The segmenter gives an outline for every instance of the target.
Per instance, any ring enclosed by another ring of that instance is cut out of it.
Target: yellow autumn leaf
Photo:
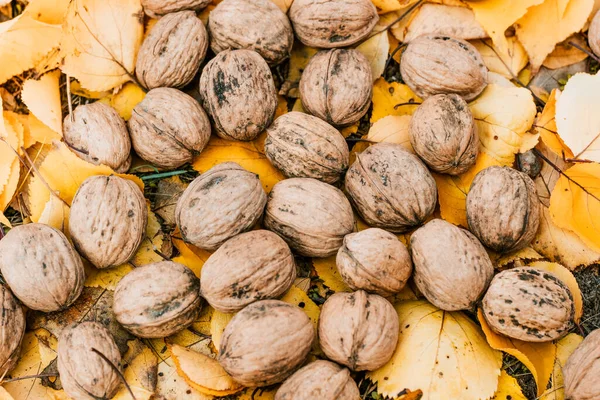
[[[400,10],[413,4],[417,2],[417,0],[372,0],[372,1],[376,8],[379,14],[385,14],[394,11]]]
[[[15,161],[18,163],[18,158],[17,153],[19,146],[19,139],[11,124],[7,121],[5,121],[2,113],[0,111],[0,189],[0,193],[2,193],[9,180],[10,176],[13,171],[13,165]],[[0,110],[2,107],[2,100],[0,97]],[[4,211],[1,208],[0,211]]]
[[[53,227],[60,230],[68,236],[69,236],[68,223],[70,211],[70,207],[66,203],[56,196],[52,195],[46,204],[41,214],[37,220],[32,219],[33,222],[42,223]]]
[[[156,371],[158,360],[156,356],[151,349],[138,341],[131,341],[128,344],[128,349],[126,353],[123,357],[123,363],[127,365],[123,373],[125,379],[135,396],[136,400],[148,400],[154,396],[154,391],[147,387],[151,381],[155,380],[156,376]],[[131,399],[131,395],[124,385],[121,385],[118,392],[113,398],[113,400],[127,400]],[[138,350],[135,346],[136,342],[140,345]]]
[[[231,313],[228,314],[215,310],[211,319],[211,324],[210,329],[211,335],[211,339],[216,352],[218,352],[220,347],[221,340],[224,330],[235,314]]]
[[[523,394],[520,386],[516,379],[508,374],[506,371],[502,370],[499,380],[498,384],[498,388],[492,400],[528,400]]]
[[[175,235],[171,237],[174,245],[179,251],[180,255],[172,259],[174,262],[178,262],[186,266],[192,270],[197,277],[200,277],[200,273],[203,265],[212,253],[206,250],[201,249],[186,243],[182,240],[174,237],[179,234],[177,230]]]
[[[384,29],[385,27],[380,19],[378,24],[374,27],[373,32],[380,32],[380,33],[375,34],[356,47],[356,50],[360,51],[367,59],[369,62],[371,69],[373,81],[377,79],[383,74],[388,56],[390,45],[387,33]]]
[[[557,350],[555,363],[551,377],[552,381],[552,385],[539,398],[539,400],[564,400],[564,381],[562,369],[570,356],[575,350],[579,344],[583,341],[583,337],[573,333],[566,336],[557,342]]]
[[[312,262],[318,276],[328,288],[335,292],[350,292],[352,291],[343,280],[337,268],[336,261],[336,256],[332,256],[325,258],[314,258]]]
[[[91,99],[99,99],[111,96],[112,92],[110,91],[91,91],[86,89],[82,87],[79,81],[73,79],[70,83],[70,90],[72,94],[83,97]]]
[[[317,53],[318,49],[306,46],[299,41],[295,41],[290,55],[288,74],[281,88],[280,93],[284,94],[289,97],[295,98],[299,98],[299,83],[303,72],[313,55]]]
[[[59,86],[60,71],[56,70],[42,75],[39,80],[29,79],[24,82],[21,96],[23,101],[31,113],[32,113],[42,122],[62,137],[62,113],[61,98]]]
[[[559,135],[556,123],[556,104],[561,95],[561,91],[558,89],[553,89],[546,103],[542,112],[538,115],[534,124],[534,130],[539,134],[541,139],[547,147],[562,158],[574,158],[573,152],[572,152]]]
[[[402,115],[398,116],[394,115],[390,115],[380,119],[372,125],[367,135],[364,139],[368,141],[378,143],[383,142],[400,144],[407,150],[414,153],[410,140],[409,129],[411,117],[410,115]]]
[[[17,190],[18,185],[20,176],[20,164],[19,160],[13,160],[10,171],[9,178],[7,182],[0,193],[0,211],[4,212],[12,200]]]
[[[296,306],[302,309],[311,320],[315,328],[317,328],[320,312],[320,308],[312,301],[304,291],[293,285],[284,296],[280,298],[280,300]]]
[[[482,40],[474,40],[470,42],[472,43],[481,55],[487,68],[491,71],[499,74],[509,79],[515,79],[528,63],[528,57],[524,48],[515,36],[507,38],[506,49],[503,51],[495,45],[490,39]]]
[[[62,24],[70,0],[31,0],[25,9],[23,13],[30,16],[36,20],[50,24]]]
[[[550,69],[559,69],[579,62],[584,60],[588,57],[588,53],[582,51],[570,44],[573,43],[586,50],[591,52],[584,38],[580,34],[575,34],[566,39],[562,42],[556,45],[553,51],[546,58],[543,63],[543,66]]]
[[[421,99],[406,85],[395,82],[388,83],[383,78],[379,78],[374,84],[373,91],[373,108],[371,116],[371,124],[375,123],[380,119],[389,115],[393,115],[397,116],[404,115],[412,115],[419,104],[412,105],[406,103],[420,103]]]
[[[476,19],[472,10],[466,7],[456,7],[439,4],[424,3],[416,14],[408,27],[408,30],[405,36],[405,42],[409,42],[420,35],[429,34],[435,34],[446,35],[465,40],[476,39],[480,39],[488,37],[487,33]]]
[[[270,0],[274,3],[286,14],[294,0]]]
[[[62,137],[62,132],[58,133],[50,128],[36,117],[32,112],[26,116],[21,116],[24,129],[24,146],[26,150],[37,143],[50,144],[55,140],[60,140]]]
[[[134,83],[128,82],[115,94],[103,98],[98,100],[113,107],[126,122],[131,118],[133,108],[144,99],[146,92]]]
[[[515,266],[525,266],[526,262],[542,260],[545,258],[538,253],[531,247],[526,247],[511,253],[507,254],[499,254],[492,251],[488,249],[488,253],[496,268],[501,269],[506,267]]]

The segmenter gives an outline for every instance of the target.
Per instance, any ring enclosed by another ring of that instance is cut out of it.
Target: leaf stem
[[[92,351],[99,355],[104,361],[108,363],[111,368],[117,373],[119,377],[122,381],[129,392],[133,400],[137,400],[125,378],[119,368],[101,352],[98,350],[92,347],[91,350]]]
[[[25,376],[8,379],[4,380],[1,382],[2,384],[7,383],[24,380],[29,379],[34,379],[48,377],[56,377],[59,375],[55,373],[49,373],[47,374],[29,375]]]
[[[578,44],[572,41],[569,41],[568,44],[585,53],[596,61],[600,63],[600,58],[593,53],[582,47]]]
[[[386,31],[394,25],[402,20],[423,3],[424,0],[419,0],[414,4],[400,16],[386,26],[381,30],[371,34],[368,38],[370,38],[376,35]]]
[[[187,170],[180,170],[178,171],[173,171],[148,175],[141,177],[141,180],[144,181],[155,179],[160,179],[173,176],[180,175],[184,174],[188,172]]]

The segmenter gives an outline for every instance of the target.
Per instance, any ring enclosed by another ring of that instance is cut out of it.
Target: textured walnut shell
[[[406,150],[400,144],[378,143],[357,154],[356,159],[346,174],[345,187],[350,199],[362,217],[370,226],[377,227],[396,232],[403,232],[423,223],[427,217],[433,213],[437,203],[437,189],[435,181],[426,167],[419,158]]]
[[[471,232],[477,236],[484,245],[498,252],[511,252],[525,247],[532,241],[536,234],[539,226],[539,202],[534,182],[527,174],[508,167],[491,166],[485,169],[477,174],[471,185],[466,202],[467,219]]]
[[[140,0],[145,13],[152,18],[156,18],[158,16],[184,10],[192,10],[197,11],[206,7],[213,2],[211,0]]]
[[[230,239],[208,258],[201,270],[201,294],[215,310],[226,313],[237,312],[254,301],[279,297],[290,288],[297,276],[296,268],[293,256],[287,244],[277,234],[264,230],[256,230],[240,234]]]
[[[300,369],[287,379],[276,392],[274,400],[356,400],[360,398],[359,390],[348,369],[341,367],[334,363],[323,360],[317,360]]]
[[[570,356],[562,370],[564,379],[565,397],[569,400],[597,400],[600,395],[600,381],[598,378],[600,371],[600,329],[596,329],[589,334]]]
[[[493,331],[520,340],[532,342],[544,342],[558,339],[566,335],[571,327],[574,314],[574,305],[572,295],[567,286],[553,274],[539,269],[528,267],[520,267],[501,272],[494,277],[482,301],[482,308],[485,319]]]
[[[74,196],[70,211],[69,228],[71,239],[80,254],[98,268],[107,268],[123,264],[133,257],[145,236],[148,214],[146,202],[142,192],[136,184],[131,181],[115,176],[92,176],[83,182]]]
[[[121,356],[118,348],[110,332],[101,323],[88,321],[64,329],[60,336],[58,344],[58,370],[63,388],[66,394],[73,399],[87,399],[91,400],[112,398],[117,392],[120,382],[119,376],[110,364],[92,349],[95,349],[104,355],[112,364],[120,369]]]
[[[474,46],[463,40],[441,35],[423,35],[411,41],[402,55],[401,74],[404,81],[418,96],[424,99],[437,94],[456,94],[469,101],[477,97],[487,86],[487,69],[480,54]]]
[[[310,113],[336,126],[341,126],[353,124],[362,118],[368,110],[371,103],[373,86],[371,68],[367,59],[360,51],[352,49],[332,49],[314,54],[303,73],[299,84],[300,96],[303,107]]]
[[[25,319],[25,314],[20,304],[10,290],[6,285],[0,284],[0,376],[4,377],[16,366],[20,353],[21,345],[24,335],[26,326]]]
[[[473,116],[466,102],[459,96],[455,94],[440,94],[427,98],[417,109],[411,118],[409,131],[411,144],[414,150],[425,163],[434,171],[454,175],[460,175],[474,165],[478,154],[479,141]]]
[[[120,280],[114,292],[113,309],[117,321],[126,329],[137,336],[145,338],[160,338],[172,335],[184,329],[194,321],[200,310],[201,302],[199,281],[192,271],[184,265],[169,261],[164,261],[146,265],[135,269]]]
[[[293,31],[288,18],[272,0],[223,0],[210,12],[208,24],[211,48],[215,54],[228,49],[249,49],[257,52],[271,65],[276,65],[290,56],[294,38]]]
[[[104,164],[119,173],[127,172],[131,164],[131,143],[125,122],[114,108],[99,102],[94,103],[77,106],[73,112],[64,119],[63,128],[64,141],[76,155],[86,161],[95,165]]]
[[[371,228],[344,236],[343,245],[337,253],[336,262],[339,273],[348,286],[354,290],[360,289],[387,297],[399,292],[403,289],[412,272],[412,262],[406,246],[393,234],[378,228]]]
[[[85,278],[85,273],[81,259],[64,234],[55,228],[43,224],[32,223],[14,227],[0,242],[0,271],[15,296],[30,309],[48,312],[66,309],[78,298],[82,291]]]
[[[355,371],[370,371],[382,367],[391,357],[397,345],[399,330],[399,322],[397,313],[391,303],[382,297],[374,294],[368,294],[364,291],[360,290],[353,293],[334,293],[324,304],[320,315],[318,331],[321,348],[328,358],[346,366]]]
[[[211,130],[207,115],[195,99],[179,90],[170,88],[157,88],[149,91],[143,100],[135,106],[128,124],[133,146],[138,155],[161,169],[173,169],[191,161],[195,153],[201,152],[209,141]]]
[[[295,0],[292,4],[289,11],[289,17],[291,21],[296,35],[303,44],[313,47],[328,48],[345,47],[358,42],[369,35],[379,20],[376,8],[370,0],[333,0],[329,1],[315,0]]]
[[[206,54],[208,43],[208,35],[205,27],[201,20],[197,17],[194,11],[181,11],[170,13],[159,19],[143,42],[138,52],[136,66],[136,76],[140,83],[148,89],[160,87],[182,87],[189,83],[195,76]]]
[[[271,385],[282,381],[294,372],[305,360],[311,348],[315,335],[313,324],[305,313],[299,308],[278,300],[263,300],[251,304],[235,315],[224,331],[220,346],[218,360],[222,367],[237,381],[243,385],[250,387]]]
[[[224,139],[243,140],[247,141],[253,139],[267,128],[273,120],[277,106],[277,93],[271,72],[265,60],[255,51],[247,50],[227,50],[219,53],[204,67],[200,81],[199,91],[203,106],[209,115],[212,121],[217,134]]]
[[[261,218],[267,200],[267,196],[257,175],[246,170],[237,164],[232,162],[220,163],[202,174],[193,181],[184,192],[178,201],[175,213],[176,224],[180,229],[184,240],[198,247],[209,250],[215,250],[228,239],[243,232],[250,230]]]
[[[410,242],[415,271],[413,279],[418,288],[429,301],[438,308],[447,311],[466,310],[473,309],[487,288],[494,274],[494,267],[485,249],[476,237],[469,232],[441,219],[434,219],[412,233]]]
[[[588,39],[589,45],[592,50],[596,56],[600,56],[600,11],[597,11],[594,16],[590,25],[588,32]]]
[[[279,182],[275,185],[270,193],[265,213],[264,224],[266,228],[273,231],[283,238],[290,246],[300,254],[312,257],[325,257],[335,254],[342,244],[344,236],[352,232],[354,225],[354,219],[351,206],[343,192],[332,186],[311,178],[291,178]]]
[[[326,183],[334,183],[340,180],[347,169],[349,164],[349,151],[345,139],[335,128],[318,118],[301,112],[292,112],[279,116],[267,130],[267,137],[265,141],[265,152],[267,157],[275,167],[279,169],[287,178],[302,177],[318,179]]]

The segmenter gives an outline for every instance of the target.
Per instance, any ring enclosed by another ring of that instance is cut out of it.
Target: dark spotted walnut
[[[493,331],[520,340],[532,342],[544,342],[559,339],[567,334],[572,326],[575,311],[572,295],[567,286],[556,276],[543,270],[530,267],[521,267],[503,271],[494,277],[482,302],[482,308],[485,319]]]
[[[21,345],[25,332],[26,325],[25,320],[25,314],[22,307],[10,290],[6,284],[0,284],[0,376],[4,377],[8,375],[12,369],[16,366],[20,353]]]
[[[152,18],[171,13],[184,10],[192,10],[197,11],[206,7],[213,2],[211,0],[142,0],[141,2],[145,13]]]
[[[562,370],[564,379],[564,388],[566,400],[597,400],[600,395],[600,380],[597,378],[600,371],[600,329],[596,329],[589,334],[575,350],[568,359]]]

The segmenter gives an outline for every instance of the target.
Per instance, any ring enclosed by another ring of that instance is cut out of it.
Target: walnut
[[[382,297],[359,290],[353,293],[345,293],[339,292],[332,295],[324,304],[320,315],[318,331],[321,348],[328,358],[341,364],[345,365],[354,371],[370,371],[382,367],[391,357],[397,345],[399,330],[399,322],[397,313],[391,303]]]
[[[267,128],[273,120],[277,106],[277,93],[271,72],[265,60],[255,51],[247,50],[226,50],[221,52],[205,66],[201,76],[199,90],[203,106],[210,116],[217,134],[224,139],[243,140],[247,141],[252,140]]]
[[[261,218],[267,199],[266,194],[257,175],[246,170],[234,162],[226,162],[217,165],[199,176],[189,185],[178,201],[175,213],[176,224],[180,229],[185,241],[203,249],[215,250],[231,237],[250,230]]]
[[[140,83],[148,89],[160,87],[174,87],[179,88],[188,84],[195,76],[206,54],[208,43],[208,35],[205,27],[201,20],[197,17],[194,11],[180,11],[178,12],[170,13],[159,19],[142,43],[137,56],[136,71],[136,76]]]
[[[315,0],[295,0],[290,7],[289,14],[296,35],[304,45],[313,47],[328,48],[345,47],[365,39],[371,32],[379,20],[376,8],[370,0],[333,0],[329,1]]]
[[[143,100],[134,107],[131,119],[127,121],[134,149],[139,156],[162,169],[173,169],[192,161],[194,154],[201,152],[209,141],[211,129],[207,115],[195,99],[179,90],[170,88],[157,88],[149,91]]]
[[[272,0],[224,0],[210,12],[208,26],[211,39],[210,44],[211,48],[215,54],[228,49],[249,49],[257,52],[271,65],[278,64],[290,56],[294,38],[293,31],[288,18]]]
[[[76,399],[111,399],[116,393],[120,383],[119,375],[114,369],[98,352],[105,356],[114,366],[120,369],[121,356],[118,348],[111,334],[104,326],[97,322],[88,321],[64,329],[59,337],[58,348],[58,370],[64,391],[70,397]]]
[[[82,291],[85,278],[85,273],[81,259],[64,234],[55,228],[40,223],[32,223],[14,227],[0,242],[0,271],[15,296],[30,309],[46,312],[59,311],[67,308],[78,298]]]
[[[311,178],[291,178],[279,182],[275,185],[270,193],[265,213],[264,224],[266,228],[273,231],[282,237],[290,246],[300,254],[312,257],[325,257],[335,254],[342,244],[343,237],[353,231],[354,223],[354,218],[351,206],[343,192],[332,186]]]
[[[502,271],[494,277],[482,302],[482,308],[485,319],[493,331],[497,332],[516,339],[531,342],[544,342],[559,339],[567,334],[573,325],[574,309],[573,297],[567,286],[556,276],[546,271],[530,267],[521,267]]]
[[[490,283],[494,273],[494,267],[485,249],[476,237],[469,232],[441,219],[434,219],[412,233],[410,242],[415,271],[414,276],[414,281],[418,288],[431,303],[442,310],[451,311],[473,309]]]
[[[274,400],[355,400],[360,398],[359,390],[348,369],[339,366],[335,363],[323,360],[317,360],[300,369],[296,372],[283,383],[277,391]]]
[[[225,242],[217,251],[210,256],[203,266],[201,272],[201,294],[216,310],[226,313],[237,312],[254,301],[279,297],[290,288],[297,276],[296,268],[293,256],[287,244],[277,234],[264,230],[254,230],[234,237]]]
[[[212,0],[141,0],[144,11],[149,17],[153,18],[170,13],[185,10],[191,10],[198,11],[205,8],[212,3]]]
[[[267,137],[265,143],[265,152],[267,157],[275,167],[282,171],[287,178],[298,177],[314,178],[332,184],[340,180],[347,169],[349,164],[349,151],[344,137],[332,126],[318,118],[301,112],[290,112],[279,117],[267,130]]]
[[[25,332],[26,325],[25,316],[23,309],[15,297],[6,285],[0,284],[0,376],[4,377],[8,375],[12,369],[16,366],[20,353],[21,345]]]
[[[343,245],[337,253],[336,264],[342,279],[354,290],[360,289],[387,297],[399,292],[403,289],[412,272],[412,266],[411,257],[405,245],[393,234],[378,228],[371,228],[344,236]]]
[[[99,102],[94,103],[77,106],[74,111],[65,118],[63,126],[63,137],[65,142],[76,155],[86,161],[95,165],[104,164],[119,173],[127,172],[131,164],[131,143],[125,122],[114,108]]]
[[[599,372],[600,364],[598,361],[600,358],[600,329],[596,329],[589,334],[575,350],[568,359],[562,370],[564,379],[565,397],[571,400],[597,400],[600,392],[600,382],[597,378]]]
[[[437,203],[437,189],[435,181],[426,167],[419,158],[406,150],[400,144],[384,143],[378,143],[357,154],[356,160],[346,174],[345,187],[350,199],[363,219],[371,226],[381,228],[395,232],[403,232],[423,223],[433,212]]]
[[[470,229],[480,240],[486,246],[498,252],[511,252],[525,247],[532,241],[536,234],[539,226],[539,202],[534,182],[527,174],[508,167],[491,166],[485,169],[477,174],[471,185],[466,202],[467,221]]]
[[[70,212],[69,227],[70,236],[79,253],[96,267],[101,269],[120,265],[125,263],[134,256],[145,235],[148,214],[146,202],[142,192],[136,184],[131,181],[115,176],[92,176],[84,181],[77,191],[73,199]]]
[[[424,99],[436,94],[457,94],[467,101],[471,101],[481,93],[487,85],[487,69],[480,54],[474,46],[464,40],[442,35],[422,35],[411,41],[402,56],[401,69],[401,75],[406,84],[420,97]]]
[[[371,68],[367,59],[360,51],[353,49],[332,49],[314,54],[303,73],[299,84],[300,96],[303,107],[310,113],[336,126],[343,126],[352,124],[360,120],[367,112],[371,103],[373,89]]]
[[[595,13],[595,14],[590,25],[588,32],[588,39],[589,45],[593,52],[596,56],[600,56],[600,10]]]
[[[278,300],[262,300],[249,305],[234,316],[224,331],[219,350],[218,360],[222,367],[231,375],[233,379],[245,386],[251,387],[260,386],[268,386],[282,381],[294,372],[305,360],[310,350],[315,337],[314,327],[308,316],[299,308]]]

